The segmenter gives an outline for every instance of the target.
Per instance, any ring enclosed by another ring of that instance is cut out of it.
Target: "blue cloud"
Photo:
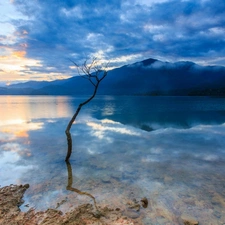
[[[215,63],[218,58],[218,63],[224,64],[225,41],[223,37],[225,26],[225,19],[223,14],[225,10],[225,5],[224,1],[220,0],[216,2],[208,1],[162,1],[158,3],[146,4],[132,4],[127,1],[112,0],[103,5],[100,0],[92,1],[77,1],[69,0],[57,2],[52,0],[42,1],[33,1],[15,0],[14,3],[18,10],[31,19],[14,21],[19,34],[26,29],[27,35],[21,35],[21,43],[27,43],[27,56],[31,58],[38,59],[43,62],[43,67],[48,66],[54,66],[60,71],[64,72],[70,65],[68,58],[72,58],[77,61],[82,61],[86,58],[94,54],[101,52],[101,56],[107,60],[137,54],[140,59],[152,57],[177,61],[182,59],[192,60],[198,62],[203,61],[210,62],[213,56]]]

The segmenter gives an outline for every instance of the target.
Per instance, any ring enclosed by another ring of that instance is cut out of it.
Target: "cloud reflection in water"
[[[98,203],[105,203],[109,201],[113,204],[123,207],[125,201],[131,198],[131,193],[134,193],[136,198],[141,198],[145,196],[149,199],[153,210],[146,209],[149,218],[153,218],[156,211],[159,217],[164,215],[179,215],[184,211],[193,213],[197,211],[200,219],[206,218],[214,224],[217,218],[214,214],[215,210],[220,213],[222,218],[221,203],[213,204],[212,196],[219,194],[222,200],[225,200],[224,191],[225,175],[225,124],[197,124],[185,129],[178,127],[167,127],[158,125],[157,129],[149,132],[124,124],[112,117],[97,118],[91,114],[91,109],[87,107],[79,116],[71,131],[73,138],[74,147],[71,159],[71,165],[73,169],[73,187],[82,191],[90,193],[95,197]],[[68,197],[67,201],[60,208],[66,210],[71,207],[92,201],[84,196],[79,196],[66,190],[67,180],[67,170],[64,160],[66,152],[66,139],[64,131],[69,118],[48,115],[47,119],[41,111],[38,117],[37,113],[34,118],[15,120],[19,122],[6,122],[0,126],[0,141],[1,157],[0,161],[1,185],[7,185],[11,183],[31,183],[24,200],[39,209],[45,209],[49,207],[56,207],[57,203]],[[156,225],[161,223],[152,220]],[[119,115],[126,117],[126,113]],[[164,210],[169,214],[163,214]]]
[[[87,125],[93,129],[92,135],[93,135],[99,138],[100,139],[104,139],[102,138],[108,139],[107,135],[111,136],[110,132],[113,133],[123,134],[135,136],[139,136],[140,134],[135,128],[128,126],[124,126],[118,122],[115,122],[111,120],[106,119],[102,119],[104,120],[98,121],[87,122]]]

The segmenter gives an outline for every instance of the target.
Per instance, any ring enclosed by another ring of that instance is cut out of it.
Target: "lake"
[[[25,203],[21,206],[21,210],[25,211],[32,207],[38,210],[45,210],[49,208],[56,208],[65,212],[76,206],[87,203],[117,207],[126,210],[128,202],[134,199],[140,201],[144,196],[149,200],[148,208],[142,208],[135,214],[143,224],[179,224],[178,220],[183,213],[194,217],[202,224],[225,224],[225,98],[197,97],[159,97],[137,96],[98,96],[91,102],[83,107],[71,129],[73,141],[73,151],[69,165],[64,162],[67,150],[67,143],[65,133],[66,126],[76,109],[79,103],[85,100],[86,96],[71,97],[67,96],[0,96],[0,186],[29,183],[30,187],[24,195]],[[71,186],[77,190],[73,192]]]

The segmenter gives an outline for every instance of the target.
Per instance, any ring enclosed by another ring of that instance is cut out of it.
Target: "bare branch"
[[[100,82],[105,78],[107,74],[107,70],[106,69],[102,69],[96,64],[98,63],[97,58],[93,58],[91,63],[89,64],[88,65],[87,60],[85,60],[81,67],[73,61],[71,59],[70,61],[77,67],[78,73],[81,77],[86,79],[90,81],[90,82],[94,87],[93,94],[85,101],[81,103],[80,104],[77,109],[75,113],[71,119],[68,124],[65,132],[67,137],[68,147],[67,155],[65,161],[67,161],[68,162],[72,152],[72,138],[70,132],[71,127],[80,111],[82,107],[83,106],[92,100],[95,96],[97,92]],[[81,70],[84,74],[82,75],[80,74]]]

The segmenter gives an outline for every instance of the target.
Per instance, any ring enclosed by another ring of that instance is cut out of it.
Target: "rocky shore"
[[[143,224],[140,219],[138,215],[140,208],[148,208],[148,199],[144,198],[139,201],[135,200],[128,202],[127,206],[127,210],[123,210],[119,208],[111,208],[107,206],[102,207],[90,204],[84,204],[72,209],[64,215],[62,211],[55,209],[48,209],[45,211],[37,211],[33,208],[31,208],[26,212],[22,212],[19,207],[24,203],[23,198],[25,192],[29,187],[29,183],[24,185],[13,185],[7,186],[0,188],[0,224],[15,225],[48,225],[52,224],[57,225],[86,225],[90,224],[95,225],[139,225]],[[199,223],[195,219],[190,217],[187,215],[182,215],[180,219],[180,224],[191,225],[198,225]]]
[[[128,225],[141,224],[141,222],[137,220],[129,218],[124,215],[123,211],[119,208],[113,209],[106,206],[101,208],[100,205],[97,210],[96,207],[91,204],[85,204],[78,207],[64,214],[60,210],[54,209],[49,209],[45,211],[40,211],[36,212],[35,209],[31,208],[26,212],[21,212],[19,207],[23,202],[23,196],[25,192],[30,186],[26,184],[24,185],[12,185],[0,188],[0,224],[15,225],[37,225],[35,224],[43,225],[47,225],[51,224],[58,225],[84,225],[88,224],[99,225],[103,224],[118,225]]]

